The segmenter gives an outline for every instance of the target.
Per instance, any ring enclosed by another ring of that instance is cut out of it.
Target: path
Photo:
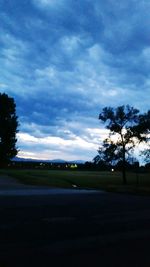
[[[55,188],[51,188],[47,186],[43,186],[25,185],[20,183],[14,178],[7,176],[0,176],[0,196],[15,196],[31,195],[45,195],[68,194],[79,194],[94,193],[98,191],[95,190],[77,189],[71,189]],[[99,190],[98,192],[105,193],[104,192]]]
[[[90,266],[97,267],[150,267],[149,249],[150,237],[150,197],[142,197],[109,193],[103,194],[97,193],[75,194],[26,195],[0,196],[0,267],[7,267],[11,266],[20,267],[30,266],[43,267],[55,266],[78,267],[86,267]]]

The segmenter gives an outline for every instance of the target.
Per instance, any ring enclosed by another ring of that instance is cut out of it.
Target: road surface
[[[127,266],[146,267],[150,266],[150,197],[134,196],[109,193],[104,193],[95,191],[75,193],[72,191],[65,193],[60,190],[56,193],[42,194],[6,194],[0,195],[0,267],[17,266],[21,267],[26,266],[99,266],[106,267],[117,266],[122,267]],[[1,190],[17,190],[17,186],[10,182],[9,186],[1,183]],[[18,184],[18,190],[29,190],[34,188],[23,188]]]

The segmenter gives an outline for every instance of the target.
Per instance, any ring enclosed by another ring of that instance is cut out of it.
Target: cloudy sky
[[[0,0],[0,92],[4,92],[15,98],[20,125],[18,139],[19,156],[29,158],[56,159],[74,160],[78,159],[85,160],[91,160],[96,155],[100,142],[105,136],[106,132],[98,120],[99,113],[104,106],[114,106],[129,104],[143,111],[149,110],[150,96],[150,1],[146,0],[92,0]]]

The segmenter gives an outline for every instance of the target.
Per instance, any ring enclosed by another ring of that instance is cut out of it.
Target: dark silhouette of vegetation
[[[135,146],[141,142],[147,142],[147,135],[149,131],[149,120],[150,114],[148,113],[143,115],[139,114],[139,110],[132,107],[128,105],[126,106],[123,105],[116,108],[109,107],[105,107],[99,115],[99,120],[105,123],[106,127],[109,131],[109,135],[107,139],[104,140],[102,147],[98,150],[99,156],[99,160],[103,160],[112,164],[112,162],[116,164],[117,162],[121,161],[123,178],[123,184],[127,184],[126,173],[127,159],[130,154]]]
[[[150,149],[146,149],[148,150],[143,151],[143,153],[145,157],[145,161],[149,163],[150,161]]]
[[[18,151],[17,152],[16,143],[17,141],[16,136],[17,131],[18,133],[17,127],[18,129],[18,118],[16,115],[16,105],[13,98],[9,97],[8,95],[4,93],[2,95],[0,92],[0,165],[3,166],[7,166],[7,165],[12,158],[16,156]]]
[[[148,145],[149,144],[148,148],[141,152],[143,153],[140,154],[144,155],[145,159],[145,160],[148,164],[150,161],[150,109],[148,112],[140,116],[139,130],[137,131],[141,131],[143,134],[143,138],[145,138],[144,142],[145,141]]]

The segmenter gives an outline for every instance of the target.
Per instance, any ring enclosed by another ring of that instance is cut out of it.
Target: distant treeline
[[[78,164],[72,163],[72,164],[65,162],[67,163],[52,163],[46,162],[22,161],[11,161],[8,166],[9,168],[14,169],[36,169],[55,170],[72,170],[77,171],[75,170],[102,171],[121,171],[122,169],[122,161],[119,161],[116,165],[112,165],[104,162],[102,161],[98,163],[100,164],[96,164],[93,162],[85,162],[83,165],[82,163]],[[126,170],[129,171],[135,171],[133,172],[142,171],[150,172],[150,163],[148,163],[143,166],[139,166],[139,161],[131,163],[126,162]]]

